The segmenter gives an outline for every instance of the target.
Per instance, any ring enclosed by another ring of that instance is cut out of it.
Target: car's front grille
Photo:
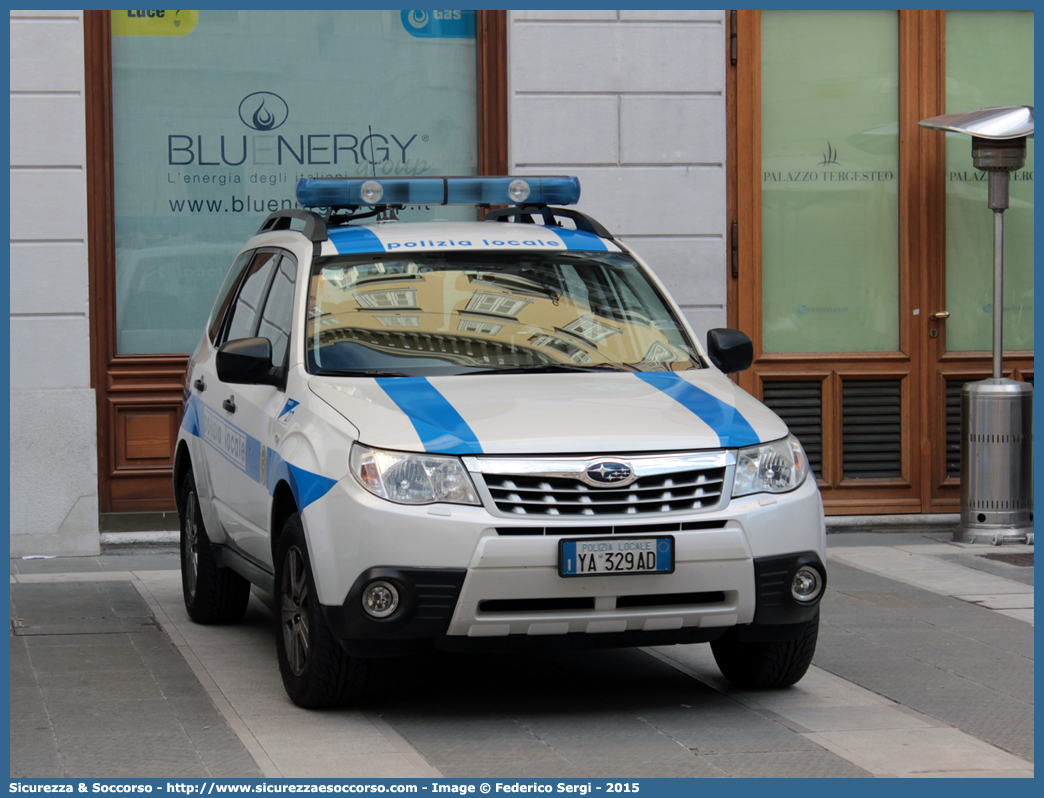
[[[529,474],[484,474],[485,483],[498,510],[510,515],[568,516],[642,515],[706,509],[717,506],[721,501],[726,469],[717,467],[656,474],[643,477],[623,488],[596,488],[572,478]]]

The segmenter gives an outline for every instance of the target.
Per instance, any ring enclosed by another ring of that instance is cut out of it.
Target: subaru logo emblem
[[[240,103],[239,114],[241,120],[246,126],[261,132],[273,130],[281,126],[287,120],[289,112],[286,102],[276,94],[269,92],[256,92],[244,98]]]
[[[593,486],[600,487],[620,487],[630,484],[637,478],[631,466],[625,462],[604,460],[593,463],[585,468],[582,474],[583,481]]]

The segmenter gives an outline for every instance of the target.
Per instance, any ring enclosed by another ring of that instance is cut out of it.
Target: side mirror
[[[272,351],[271,342],[265,337],[236,339],[228,341],[219,348],[216,357],[216,368],[218,379],[225,383],[240,384],[252,384],[281,386],[282,376],[272,363]]]
[[[747,369],[752,365],[754,356],[753,344],[750,338],[744,333],[738,330],[723,328],[717,328],[707,331],[707,347],[708,355],[713,364],[723,372],[727,374],[743,371]]]

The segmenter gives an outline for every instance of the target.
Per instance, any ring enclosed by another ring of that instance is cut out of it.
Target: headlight
[[[471,479],[460,460],[451,456],[400,453],[375,449],[356,443],[352,448],[349,460],[350,470],[357,480],[370,492],[384,499],[403,504],[426,504],[440,502],[478,505],[477,492]]]
[[[732,494],[734,497],[761,492],[780,493],[795,489],[803,483],[809,472],[807,459],[799,441],[791,434],[785,439],[766,444],[740,449],[737,454],[736,475]]]

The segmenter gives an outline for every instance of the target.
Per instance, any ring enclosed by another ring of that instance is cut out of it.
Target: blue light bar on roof
[[[575,177],[539,177],[483,176],[476,177],[358,178],[302,178],[297,183],[297,201],[305,207],[342,208],[366,206],[409,205],[569,205],[578,203],[580,192],[579,180]]]

